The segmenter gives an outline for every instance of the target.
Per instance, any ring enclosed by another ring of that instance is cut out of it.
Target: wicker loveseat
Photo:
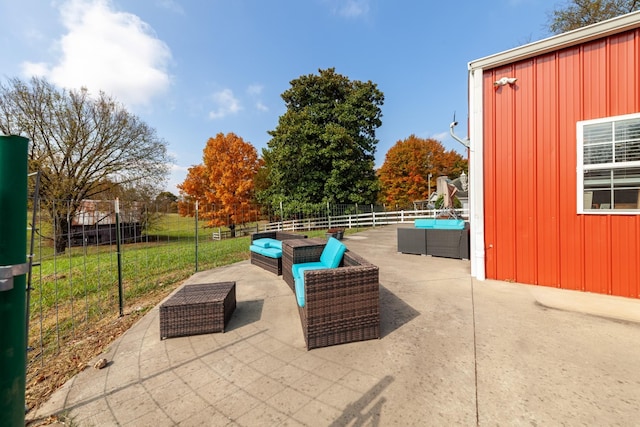
[[[444,257],[462,259],[470,259],[470,254],[469,245],[470,235],[469,224],[463,220],[451,219],[415,219],[413,228],[398,228],[397,233],[397,242],[398,252],[412,254],[429,255],[439,257]]]
[[[282,275],[282,256],[281,241],[289,239],[303,239],[307,237],[306,235],[276,231],[266,231],[264,232],[253,233],[251,236],[250,255],[250,263],[260,267],[277,275]],[[268,244],[266,248],[253,244],[262,239],[267,239],[272,243],[270,248]]]
[[[301,307],[297,297],[299,314],[307,349],[379,338],[380,333],[379,286],[379,268],[347,249],[338,267],[304,271],[304,305]],[[318,263],[327,241],[323,239],[283,240],[283,279],[295,294],[295,281],[292,270],[293,264]]]

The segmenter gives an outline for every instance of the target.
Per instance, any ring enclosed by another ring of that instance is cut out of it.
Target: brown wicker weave
[[[224,329],[236,307],[236,295],[235,282],[223,282],[221,283],[199,284],[185,285],[160,306],[160,339],[175,337],[218,332],[224,332]]]
[[[308,349],[378,338],[380,337],[379,284],[379,271],[377,266],[371,264],[353,252],[346,250],[340,267],[333,269],[313,270],[305,272],[305,307],[299,307],[301,324]],[[321,239],[308,239],[304,241],[289,241],[283,244],[283,278],[292,290],[295,288],[291,268],[292,264],[318,261],[326,242]]]
[[[277,275],[282,275],[282,258],[271,258],[251,251],[250,256],[251,263],[260,267]],[[268,231],[264,232],[254,233],[251,236],[251,242],[261,238],[270,238],[282,241],[290,239],[303,239],[307,237],[306,235],[276,231]]]
[[[397,233],[397,242],[398,252],[404,253],[436,256],[463,259],[470,259],[469,243],[470,237],[469,223],[466,223],[463,230],[445,229],[398,228]]]

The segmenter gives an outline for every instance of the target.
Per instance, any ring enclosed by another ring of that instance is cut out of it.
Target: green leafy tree
[[[116,194],[123,191],[141,190],[148,195],[157,194],[168,176],[171,159],[167,152],[167,143],[156,135],[156,131],[127,110],[115,100],[102,92],[94,96],[90,95],[86,89],[76,90],[60,90],[44,79],[34,78],[27,83],[15,78],[0,86],[0,133],[24,135],[31,140],[29,152],[29,169],[41,173],[40,193],[43,207],[48,211],[55,228],[55,248],[58,253],[64,252],[67,245],[67,231],[70,218],[74,217],[83,200],[106,194]]]
[[[261,157],[262,161],[254,179],[254,189],[256,193],[256,200],[261,203],[268,204],[269,202],[268,196],[271,185],[269,178],[272,162],[271,152],[267,149],[263,148]]]
[[[294,202],[301,206],[322,203],[371,203],[375,201],[379,187],[374,167],[374,155],[378,141],[375,134],[376,130],[381,124],[381,106],[384,100],[384,95],[373,82],[352,81],[331,68],[290,81],[291,87],[281,95],[288,109],[279,119],[278,127],[269,133],[272,137],[266,150],[267,177],[262,177],[262,184],[267,184],[268,188],[260,190],[259,199],[275,207],[282,201]]]
[[[554,34],[558,34],[579,28],[635,11],[640,10],[640,3],[636,0],[571,0],[562,6],[551,11],[548,18],[548,28]]]
[[[173,213],[177,212],[177,205],[178,197],[174,194],[168,191],[163,191],[157,195],[155,199],[155,203],[159,211],[166,213],[173,212]]]

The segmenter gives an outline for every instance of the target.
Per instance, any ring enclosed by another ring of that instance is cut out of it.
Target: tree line
[[[282,209],[293,212],[318,211],[328,204],[405,204],[414,200],[427,198],[429,188],[435,189],[436,177],[446,175],[453,179],[467,169],[467,161],[454,150],[446,151],[441,143],[433,139],[422,139],[412,135],[404,141],[399,141],[387,154],[384,166],[379,171],[375,169],[376,129],[381,126],[383,94],[374,83],[351,80],[331,68],[290,81],[291,87],[282,94],[287,110],[279,119],[277,127],[268,133],[272,136],[260,158],[251,144],[233,133],[219,134],[208,140],[203,152],[203,162],[190,168],[184,182],[178,186],[182,199],[178,204],[181,213],[187,214],[188,205],[195,202],[215,204],[218,209],[205,215],[211,226],[240,224],[257,215],[251,209],[256,203],[276,211],[285,203]]]

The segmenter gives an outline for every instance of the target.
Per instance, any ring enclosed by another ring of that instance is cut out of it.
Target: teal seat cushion
[[[277,248],[269,247],[264,247],[255,245],[251,244],[253,245],[250,245],[250,251],[271,258],[281,258],[282,256],[282,250]]]
[[[305,295],[304,276],[304,272],[310,270],[316,270],[325,269],[329,268],[325,266],[320,262],[308,262],[310,263],[294,264],[292,267],[292,272],[294,280],[295,286],[295,291],[297,302],[300,307],[305,307]]]
[[[257,239],[250,243],[253,245],[265,248],[269,248],[282,249],[282,242],[278,240],[270,238],[260,238],[262,239]]]
[[[440,219],[430,218],[428,219],[418,219],[414,220],[414,228],[440,229],[461,230],[465,228],[465,221],[462,219]]]
[[[292,267],[292,274],[294,278],[304,278],[304,271],[310,270],[327,269],[325,265],[320,262],[307,262],[309,263],[294,264]]]
[[[320,259],[320,262],[328,268],[337,268],[342,260],[343,255],[346,250],[346,246],[336,239],[331,236],[322,252]]]
[[[298,305],[301,307],[305,307],[305,294],[304,271],[336,268],[340,265],[343,256],[346,250],[346,246],[336,239],[331,236],[325,246],[318,262],[312,262],[296,264],[292,265],[292,273],[294,280],[296,297]]]
[[[305,305],[305,301],[304,282],[303,278],[295,278],[294,280],[295,286],[295,290],[296,300],[299,307],[304,307]]]

